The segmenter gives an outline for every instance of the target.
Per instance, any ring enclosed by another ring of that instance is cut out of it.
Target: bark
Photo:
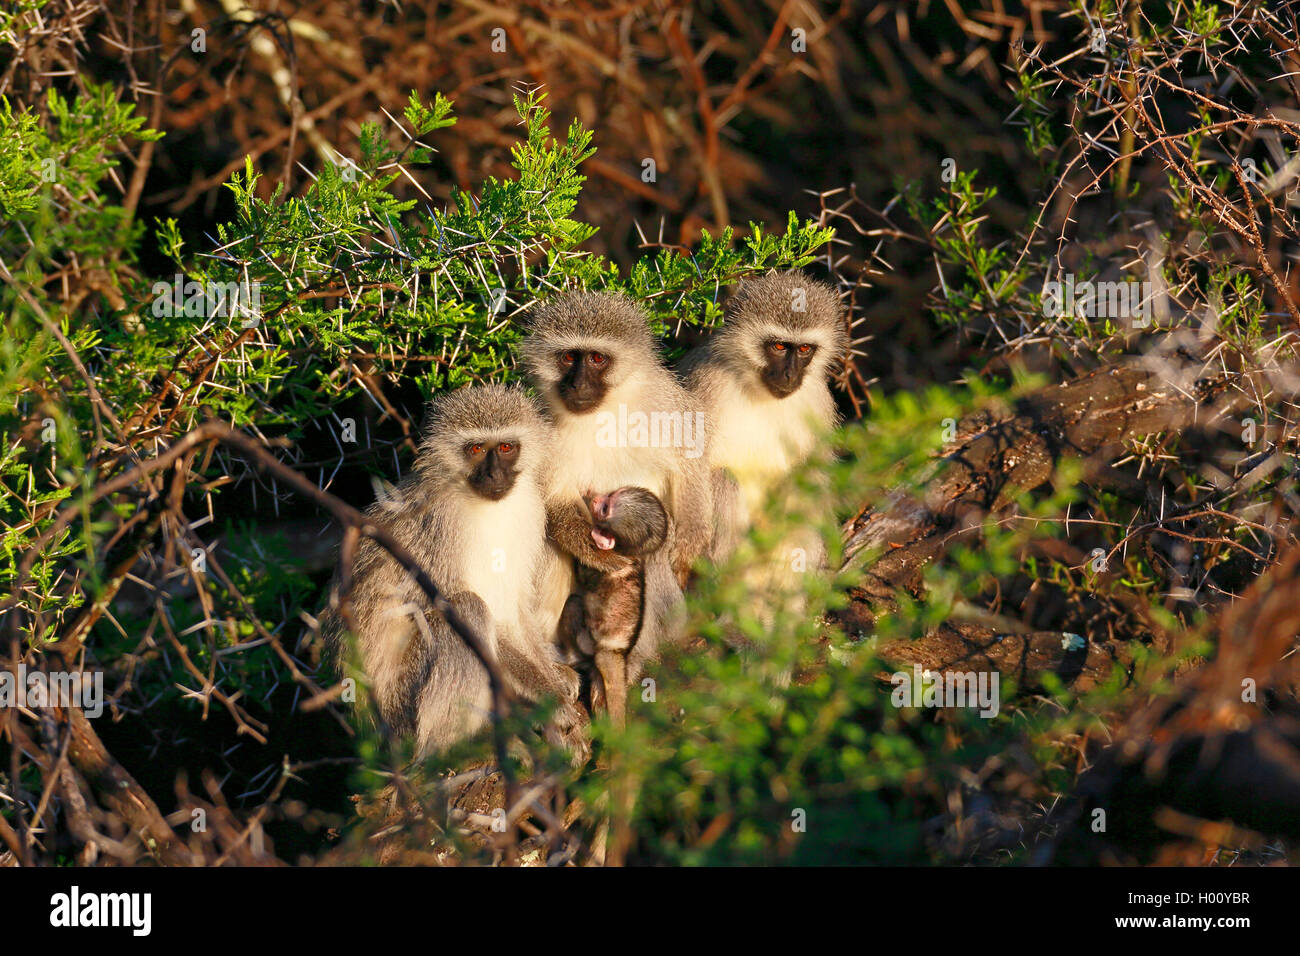
[[[978,542],[985,518],[1006,513],[1018,494],[1047,485],[1062,458],[1079,457],[1096,472],[1123,454],[1123,441],[1223,415],[1226,410],[1211,403],[1223,390],[1220,382],[1136,367],[1108,367],[1066,383],[1043,388],[1002,411],[980,410],[960,420],[955,439],[920,498],[900,493],[880,508],[866,508],[843,527],[847,561],[866,553],[879,555],[865,565],[862,583],[850,591],[851,605],[838,616],[849,632],[870,632],[879,613],[894,610],[899,589],[922,598],[924,567],[957,545]],[[915,641],[892,642],[879,650],[890,664],[917,665],[934,670],[995,668],[1023,685],[1033,685],[1048,670],[1082,690],[1107,677],[1114,660],[1123,658],[1123,648],[1091,644],[1081,648],[1063,632],[1018,633],[985,624],[950,621]]]
[[[1202,843],[1236,845],[1255,843],[1241,829],[1300,840],[1300,654],[1295,653],[1300,641],[1300,546],[1296,546],[1205,629],[1217,648],[1215,660],[1181,678],[1172,694],[1161,695],[1140,708],[1116,734],[1115,742],[1100,754],[1093,768],[1080,780],[1076,798],[1061,816],[1064,832],[1049,850],[1054,861],[1072,864],[1160,860],[1158,850],[1184,836]],[[1105,812],[1105,831],[1094,830],[1097,809]]]
[[[1257,833],[1300,838],[1300,653],[1300,547],[1293,547],[1199,635],[1158,635],[1156,650],[1169,655],[1190,637],[1209,637],[1217,649],[1214,660],[1185,670],[1171,694],[1146,694],[1079,782],[1076,793],[1052,819],[1061,835],[1045,846],[1039,861],[1078,864],[1165,860],[1181,840],[1193,839],[1197,845],[1261,845]],[[980,411],[959,422],[957,438],[921,499],[900,495],[880,509],[865,509],[844,527],[847,554],[876,553],[842,618],[847,627],[869,630],[877,614],[895,608],[899,589],[923,598],[923,568],[956,544],[977,541],[983,520],[1008,510],[1016,494],[1046,485],[1063,456],[1078,456],[1098,475],[1123,453],[1123,441],[1156,432],[1215,422],[1233,411],[1237,400],[1220,379],[1126,367],[1106,369],[1029,395],[1004,413]],[[1058,632],[1017,633],[979,622],[948,621],[917,641],[896,641],[879,648],[889,666],[917,666],[934,671],[995,669],[1025,687],[1049,671],[1081,691],[1107,676],[1124,648],[1092,640],[1083,647]],[[1095,830],[1096,810],[1105,810],[1105,831]],[[1073,563],[1081,565],[1086,555],[1074,548]]]

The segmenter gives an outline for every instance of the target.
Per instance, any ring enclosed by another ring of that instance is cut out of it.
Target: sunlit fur
[[[818,449],[822,435],[836,425],[837,413],[827,380],[848,349],[843,307],[833,288],[798,273],[778,273],[744,281],[728,303],[724,326],[682,364],[690,389],[706,410],[711,423],[709,465],[733,478],[739,493],[720,503],[715,518],[719,531],[714,540],[714,557],[721,560],[753,522],[777,486]],[[763,344],[771,340],[817,344],[798,391],[784,398],[774,397],[761,381],[766,362]],[[804,311],[795,311],[796,290],[802,290]]]
[[[566,292],[553,297],[537,309],[521,348],[521,358],[554,423],[553,468],[549,490],[552,508],[583,510],[581,495],[588,491],[600,493],[626,486],[645,487],[662,500],[672,520],[668,543],[647,567],[647,621],[657,616],[665,622],[662,629],[647,623],[637,650],[638,659],[652,654],[680,602],[680,589],[670,585],[672,573],[661,573],[679,560],[688,564],[707,550],[709,537],[707,455],[702,435],[698,457],[690,457],[683,447],[611,447],[598,441],[602,413],[615,414],[621,404],[631,412],[690,414],[697,410],[686,391],[663,365],[658,345],[643,311],[627,297],[605,293]],[[604,380],[609,389],[599,409],[578,416],[567,412],[556,389],[561,377],[555,356],[568,349],[601,351],[611,360]],[[547,621],[556,622],[574,585],[572,557],[553,546],[542,600]]]
[[[431,579],[477,622],[480,635],[498,659],[524,656],[545,671],[557,669],[549,635],[537,620],[537,582],[545,546],[545,491],[551,448],[549,425],[521,390],[495,385],[461,389],[438,397],[431,405],[413,472],[366,511],[418,558]],[[367,538],[358,546],[351,599],[363,666],[382,717],[397,734],[415,734],[421,750],[442,749],[479,729],[489,715],[490,698],[486,672],[438,613],[431,611],[421,589],[380,546]],[[466,482],[470,469],[463,450],[471,442],[496,443],[506,441],[519,443],[518,473],[512,489],[499,501],[486,501]],[[546,688],[513,688],[539,696]],[[555,688],[565,679],[556,671]]]
[[[528,334],[520,345],[521,355],[532,379],[544,394],[558,382],[560,373],[553,360],[555,353],[572,349],[600,351],[616,359],[605,379],[611,386],[635,388],[654,376],[661,362],[658,345],[645,315],[632,299],[619,294],[604,292],[568,291],[556,294],[535,310],[527,326]],[[543,395],[549,407],[554,395]]]

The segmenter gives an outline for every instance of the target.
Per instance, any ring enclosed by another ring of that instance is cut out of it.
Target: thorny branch
[[[23,556],[13,595],[0,606],[0,616],[8,615],[11,640],[10,666],[17,679],[22,624],[20,610],[22,587],[42,547],[89,507],[163,469],[212,440],[233,447],[256,465],[334,516],[346,530],[341,558],[343,583],[341,599],[346,600],[355,548],[360,536],[371,538],[409,573],[433,606],[475,655],[488,674],[492,697],[492,733],[497,762],[505,780],[508,804],[514,805],[516,785],[507,753],[503,721],[509,709],[510,696],[493,655],[481,637],[463,620],[412,554],[384,526],[322,489],[272,456],[260,442],[217,421],[207,421],[179,439],[168,450],[95,487],[85,499],[64,505],[29,553]],[[173,633],[168,635],[190,672],[207,683],[217,697],[249,732],[260,739],[259,730],[246,724],[230,700],[196,669]],[[78,721],[78,733],[96,753],[103,750],[94,732],[75,708],[68,711],[71,719]],[[22,806],[17,806],[20,834],[25,828]],[[10,711],[10,731],[16,733],[16,712]]]

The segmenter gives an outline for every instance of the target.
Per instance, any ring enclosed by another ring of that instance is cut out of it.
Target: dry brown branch
[[[488,673],[493,702],[492,733],[498,764],[505,777],[507,794],[512,798],[516,785],[508,759],[502,721],[509,708],[509,694],[494,659],[480,637],[464,622],[411,553],[383,526],[317,486],[269,454],[264,445],[218,421],[208,421],[181,438],[166,451],[97,486],[85,501],[65,505],[32,550],[36,552],[87,508],[168,466],[203,444],[214,440],[232,446],[256,465],[330,513],[348,530],[343,562],[345,568],[350,566],[347,543],[355,544],[358,534],[370,537],[383,548],[414,578],[432,605],[473,652]],[[147,828],[165,862],[179,862],[169,840],[164,840],[156,807],[109,755],[80,711],[70,711],[75,745],[70,752],[79,769],[93,783],[103,780],[125,792],[112,799],[113,805],[138,827]],[[21,625],[20,600],[22,585],[37,555],[31,552],[22,559],[14,594],[0,608],[9,618],[13,652],[11,667],[16,667],[21,657],[17,645]],[[189,670],[206,685],[250,734],[260,736],[256,728],[247,724],[232,703],[192,663],[178,642],[174,642]]]
[[[958,422],[956,443],[944,453],[941,470],[919,500],[901,495],[888,507],[867,507],[844,526],[846,560],[864,552],[870,554],[862,583],[851,591],[854,601],[840,618],[853,631],[871,630],[876,614],[896,607],[896,591],[923,594],[922,571],[953,548],[978,541],[985,519],[1006,514],[1016,495],[1048,484],[1063,457],[1098,458],[1106,465],[1122,455],[1125,444],[1153,433],[1175,429],[1194,420],[1214,422],[1228,414],[1234,397],[1210,377],[1199,381],[1194,392],[1180,385],[1178,380],[1196,378],[1122,367],[1105,369],[1061,385],[1050,386],[1023,397],[1015,408],[998,413],[981,409]],[[885,659],[941,671],[959,664],[989,666],[1032,686],[1040,673],[1051,670],[1073,682],[1083,676],[1083,687],[1105,678],[1116,653],[1089,644],[1075,652],[1063,646],[1060,631],[1007,634],[1004,628],[952,621],[917,641],[895,642],[880,649]],[[1151,534],[1157,527],[1165,532],[1203,507],[1204,502],[1168,513],[1160,520],[1130,533]],[[1232,494],[1231,486],[1213,495],[1216,501]]]
[[[1300,835],[1300,822],[1294,810],[1300,803],[1300,712],[1296,706],[1300,657],[1295,651],[1300,637],[1300,606],[1294,598],[1300,586],[1300,547],[1292,547],[1252,588],[1205,629],[1219,648],[1216,660],[1185,675],[1173,694],[1162,694],[1134,714],[1080,782],[1076,801],[1061,813],[1065,833],[1051,847],[1057,861],[1069,863],[1122,862],[1133,856],[1148,857],[1169,840],[1168,831],[1214,845],[1243,846],[1209,822],[1227,820],[1242,828],[1268,834]],[[1110,822],[1102,839],[1087,826],[1095,809],[1104,809]],[[1183,826],[1171,826],[1170,811],[1182,822]]]

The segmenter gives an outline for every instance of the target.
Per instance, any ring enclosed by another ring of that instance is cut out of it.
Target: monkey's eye
[[[501,442],[498,447],[498,452],[504,455],[507,455],[513,453],[516,447],[514,443],[508,442]]]
[[[572,351],[567,351],[560,354],[559,359],[561,365],[569,366],[573,364],[576,359],[576,354]]]
[[[478,457],[482,455],[484,451],[484,445],[480,443],[472,443],[466,447],[467,454],[472,457]]]
[[[768,343],[768,348],[772,353],[781,354],[785,352],[787,347],[786,344],[778,341],[773,341]]]
[[[602,353],[593,351],[589,353],[588,360],[591,365],[597,367],[601,367],[605,365],[608,360],[606,356]]]
[[[812,349],[812,345],[805,343],[803,344],[799,344],[797,348],[800,354],[808,354]]]

